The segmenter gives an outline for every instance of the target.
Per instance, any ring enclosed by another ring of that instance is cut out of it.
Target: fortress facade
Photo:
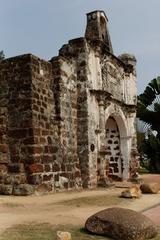
[[[68,189],[89,188],[107,185],[110,180],[126,180],[136,176],[138,165],[135,122],[136,114],[136,58],[132,55],[126,54],[116,57],[113,53],[112,45],[108,29],[108,19],[103,11],[95,11],[87,14],[87,23],[85,37],[71,40],[59,50],[59,55],[48,61],[42,60],[30,54],[19,56],[1,61],[0,66],[0,194],[7,194],[24,195],[30,193],[31,187],[38,188],[45,186],[50,191]]]

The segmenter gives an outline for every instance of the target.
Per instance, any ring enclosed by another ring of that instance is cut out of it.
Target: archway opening
[[[123,161],[121,151],[120,132],[116,121],[114,117],[110,116],[107,120],[106,125],[106,141],[107,151],[106,156],[108,163],[108,168],[109,166],[108,173],[108,177],[114,179],[114,180],[118,180],[122,179],[123,165]]]

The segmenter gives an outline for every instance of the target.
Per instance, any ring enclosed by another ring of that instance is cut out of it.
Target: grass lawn
[[[109,238],[90,234],[83,229],[79,227],[65,226],[54,226],[54,227],[49,224],[45,223],[43,224],[29,223],[31,224],[16,225],[13,227],[8,229],[4,232],[0,238],[0,240],[56,240],[57,238],[56,234],[58,230],[59,231],[67,231],[71,233],[72,237],[73,240],[109,240]]]
[[[92,235],[87,232],[83,229],[79,227],[67,226],[54,226],[54,227],[47,223],[41,224],[31,223],[29,224],[17,225],[13,227],[6,230],[0,238],[0,240],[56,240],[56,232],[59,231],[67,231],[71,233],[72,237],[73,240],[107,240],[111,239],[103,236]],[[160,240],[160,234],[154,239],[155,240]]]
[[[119,197],[116,195],[111,196],[106,194],[105,195],[97,196],[83,197],[75,198],[70,200],[66,200],[58,202],[58,205],[62,205],[76,207],[94,206],[107,206],[118,205],[122,203],[127,203],[128,201],[130,202],[136,200],[134,199],[126,199]]]

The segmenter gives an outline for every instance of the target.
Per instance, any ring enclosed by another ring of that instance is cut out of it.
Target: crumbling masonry
[[[59,56],[53,58],[48,62],[29,54],[3,60],[0,64],[0,193],[7,194],[24,195],[30,192],[30,186],[37,188],[45,185],[49,191],[65,189],[90,188],[107,183],[111,179],[117,180],[133,178],[136,174],[138,165],[137,154],[135,122],[136,110],[136,60],[133,55],[125,54],[118,57],[114,56],[107,25],[108,19],[103,11],[95,11],[87,14],[87,24],[85,37],[71,40],[59,50]]]

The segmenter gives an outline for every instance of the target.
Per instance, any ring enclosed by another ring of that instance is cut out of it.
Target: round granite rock
[[[119,208],[110,208],[99,212],[95,214],[88,218],[85,224],[86,229],[90,232],[96,234],[101,235],[105,235],[112,238],[120,240],[141,240],[150,239],[156,236],[157,235],[157,231],[156,227],[152,221],[142,214],[129,209]]]
[[[160,190],[160,183],[145,183],[141,185],[140,188],[142,192],[142,193],[146,194],[145,193],[157,194]]]

